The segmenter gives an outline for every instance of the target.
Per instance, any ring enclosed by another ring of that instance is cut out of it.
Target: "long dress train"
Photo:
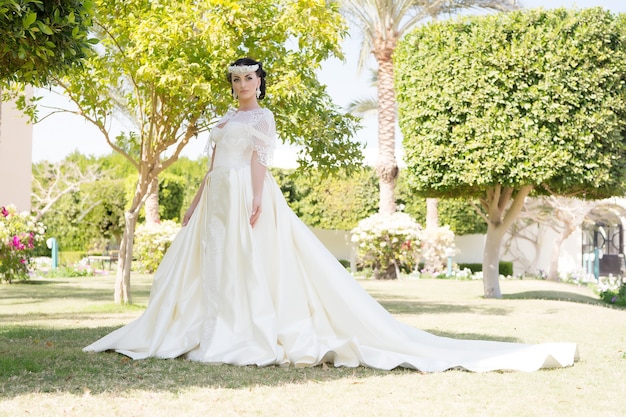
[[[249,224],[252,197],[251,160],[254,150],[263,164],[269,163],[275,134],[273,115],[266,108],[250,112],[230,111],[211,133],[211,140],[215,145],[215,160],[200,200],[188,225],[182,228],[170,247],[155,274],[148,307],[139,318],[86,347],[85,351],[114,350],[135,359],[152,357],[171,358],[182,356],[195,361],[241,365],[279,365],[312,366],[327,362],[339,366],[355,367],[360,365],[385,370],[404,367],[430,372],[457,368],[478,372],[496,370],[534,371],[541,368],[571,366],[578,357],[577,346],[573,343],[522,344],[505,342],[455,339],[437,336],[399,322],[366,292],[289,208],[279,188],[268,171],[264,179],[262,215],[253,229]]]

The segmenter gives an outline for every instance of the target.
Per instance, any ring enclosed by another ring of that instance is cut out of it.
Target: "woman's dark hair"
[[[259,67],[256,71],[257,76],[261,79],[260,90],[260,94],[258,99],[262,99],[265,97],[266,87],[265,80],[266,72],[262,67],[262,63],[253,59],[247,57],[238,59],[229,66],[243,66],[258,65]],[[231,94],[232,92],[232,74],[228,72],[227,78],[230,84],[231,82]]]

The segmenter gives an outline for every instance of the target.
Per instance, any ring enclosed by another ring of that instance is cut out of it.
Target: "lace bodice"
[[[232,109],[227,112],[211,131],[206,149],[210,160],[214,149],[218,151],[214,162],[214,168],[224,166],[228,167],[245,165],[250,163],[253,150],[258,154],[258,162],[265,166],[269,166],[272,162],[273,152],[275,146],[276,134],[274,118],[272,112],[267,109],[262,108],[248,111],[239,111]]]

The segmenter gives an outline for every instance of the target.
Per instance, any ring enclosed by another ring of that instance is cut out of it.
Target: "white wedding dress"
[[[215,159],[202,196],[188,225],[182,228],[170,247],[155,274],[148,307],[139,318],[86,347],[85,351],[114,350],[135,359],[152,357],[171,358],[182,356],[195,361],[241,365],[277,365],[314,366],[326,362],[338,366],[356,367],[360,365],[385,370],[404,367],[430,372],[459,368],[471,371],[512,370],[533,371],[543,367],[560,367],[572,365],[577,357],[577,346],[572,343],[552,343],[532,345],[490,341],[460,340],[436,336],[397,321],[366,292],[289,208],[270,172],[265,175],[261,216],[253,229],[249,224],[252,197],[251,160],[254,151],[263,165],[270,163],[275,137],[274,118],[268,109],[247,112],[230,110],[212,131],[210,141],[215,144]]]

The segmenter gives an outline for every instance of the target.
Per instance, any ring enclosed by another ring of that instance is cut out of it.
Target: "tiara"
[[[228,73],[233,74],[237,74],[239,75],[252,72],[256,72],[259,68],[259,67],[258,63],[254,65],[236,65],[228,66]]]

